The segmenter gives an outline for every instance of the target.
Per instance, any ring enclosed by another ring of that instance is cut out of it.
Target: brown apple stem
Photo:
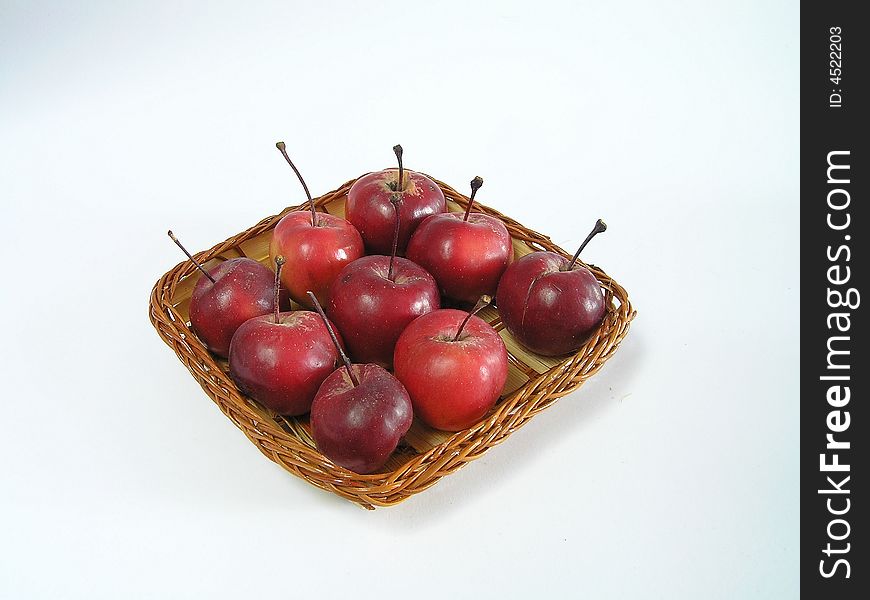
[[[308,199],[312,216],[312,227],[316,227],[316,212],[313,200],[309,190],[300,172],[294,164],[287,153],[285,143],[282,141],[276,143],[276,146],[282,154],[285,159],[297,176],[304,189],[306,195]]]
[[[194,259],[194,258],[188,251],[179,241],[170,229],[167,234],[173,242],[182,250],[189,259],[213,284],[216,283],[215,279],[209,274],[199,262]]]
[[[565,270],[568,271],[572,270],[582,250],[583,250],[593,237],[607,230],[607,226],[600,218],[596,222],[594,227],[575,253]]]
[[[472,192],[470,197],[469,202],[464,215],[463,221],[467,221],[469,217],[474,200],[477,192],[483,184],[483,180],[480,176],[476,176],[470,183]]]
[[[285,259],[281,254],[275,258],[276,267],[275,272],[274,301],[274,320],[275,324],[279,324],[279,317],[280,309],[279,305],[280,285],[280,275],[282,267],[285,263]]]
[[[491,296],[483,295],[478,301],[470,312],[469,312],[460,325],[458,330],[452,341],[454,342],[458,341],[464,328],[471,317],[475,315],[492,302]]]
[[[400,225],[399,202],[400,200],[398,194],[392,194],[390,200],[393,206],[395,215],[394,232],[388,274],[388,278],[390,281],[394,281],[394,264],[397,252],[398,241]]]
[[[403,150],[401,145],[395,145],[393,149],[398,161],[398,191],[404,191],[403,170],[403,162],[402,160]]]
[[[307,293],[314,306],[315,309],[322,319],[327,329],[333,343],[338,352],[354,386],[355,387],[359,385],[359,381],[353,372],[351,362],[339,343],[336,335],[322,307],[313,292],[309,290]]]

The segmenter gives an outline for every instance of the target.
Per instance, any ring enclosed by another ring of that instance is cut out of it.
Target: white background
[[[5,252],[0,280],[0,363],[3,372],[0,501],[0,598],[370,597],[530,597],[534,593],[587,598],[792,598],[798,593],[798,98],[798,2],[499,2],[53,3],[1,0],[0,13],[0,233]],[[403,143],[407,166],[427,172],[461,189],[477,173],[487,181],[478,198],[572,249],[600,216],[611,226],[584,253],[625,285],[639,312],[627,340],[601,373],[476,462],[398,507],[367,512],[294,478],[264,458],[214,406],[152,329],[145,310],[153,282],[183,257],[164,235],[170,226],[192,249],[201,251],[304,197],[273,144],[282,138],[316,194],[365,172],[392,165],[391,145]]]

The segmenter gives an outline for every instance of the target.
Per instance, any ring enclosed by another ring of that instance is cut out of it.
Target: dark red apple
[[[473,314],[454,309],[441,309],[418,318],[407,327],[396,344],[394,360],[394,373],[408,391],[412,401],[414,414],[430,427],[450,431],[458,431],[474,425],[494,406],[504,388],[508,371],[508,355],[501,337],[489,324]]]
[[[411,425],[413,417],[412,404],[407,392],[400,382],[386,370],[375,364],[352,365],[338,344],[336,337],[336,345],[345,366],[334,371],[321,385],[312,404],[310,420],[313,437],[318,450],[337,464],[360,474],[372,473],[383,466]],[[314,297],[315,308],[322,314],[322,310]],[[322,315],[325,323],[329,326],[326,316]]]
[[[439,308],[440,299],[436,282],[431,275],[410,260],[395,256],[395,244],[391,256],[367,256],[353,262],[343,269],[330,290],[327,312],[342,334],[351,357],[359,363],[376,363],[388,367],[392,362],[394,347],[402,331],[416,318]],[[394,244],[399,226],[397,207],[394,213]],[[395,204],[401,204],[394,196]]]
[[[605,223],[600,220],[571,260],[552,252],[534,252],[519,259],[506,270],[498,286],[497,303],[501,319],[510,333],[523,345],[534,352],[546,356],[557,356],[578,350],[598,328],[605,315],[605,298],[600,283],[588,269],[576,263],[578,255],[593,236],[607,229]]]
[[[433,214],[446,212],[446,202],[442,191],[433,181],[424,175],[402,168],[402,147],[398,145],[394,147],[399,163],[399,169],[389,169],[364,175],[353,184],[348,193],[346,207],[346,217],[356,228],[362,236],[368,254],[386,255],[390,253],[393,234],[393,208],[390,198],[398,192],[401,197],[400,213],[401,225],[398,244],[398,253],[402,255],[414,230],[427,217]]]
[[[299,311],[276,313],[250,319],[238,328],[231,342],[229,354],[230,375],[241,391],[279,414],[294,416],[307,413],[321,384],[335,369],[339,356],[325,323],[316,312]]]
[[[483,295],[495,295],[500,277],[514,257],[511,237],[504,224],[497,218],[480,213],[471,213],[474,197],[484,181],[477,176],[471,183],[472,191],[471,198],[464,215],[457,213],[446,213],[429,216],[418,227],[412,236],[407,248],[406,256],[432,274],[444,296],[459,302],[471,304]]]
[[[203,275],[197,282],[192,293],[189,308],[191,327],[208,350],[222,357],[227,357],[232,337],[238,327],[250,318],[274,312],[274,274],[265,266],[249,258],[235,258],[227,260],[207,270],[195,260],[170,230],[167,234],[183,251]],[[279,305],[289,309],[287,294],[283,293]]]
[[[350,222],[340,217],[324,213],[316,213],[308,188],[297,169],[288,156],[283,141],[276,145],[299,178],[309,200],[310,210],[293,212],[283,217],[275,227],[270,245],[270,257],[274,260],[280,254],[286,261],[282,281],[294,301],[307,307],[311,306],[306,292],[311,289],[322,303],[326,301],[329,288],[342,269],[348,264],[364,255],[364,245],[360,234]]]

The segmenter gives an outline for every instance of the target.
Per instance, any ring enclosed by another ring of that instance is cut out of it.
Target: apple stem
[[[469,202],[464,215],[463,221],[467,222],[471,211],[472,206],[474,202],[475,196],[477,192],[483,184],[483,180],[480,176],[476,176],[470,183],[472,192],[470,197]]]
[[[359,385],[359,381],[353,372],[352,366],[351,362],[339,343],[336,335],[322,307],[313,292],[309,290],[307,294],[312,302],[316,311],[322,319],[327,329],[333,343],[338,352],[352,382],[355,387]]]
[[[595,224],[595,225],[584,241],[575,253],[565,270],[568,271],[572,270],[581,252],[594,236],[607,230],[607,226],[602,219],[598,219]]]
[[[397,252],[400,224],[399,203],[400,199],[398,194],[391,194],[390,201],[393,205],[395,217],[394,232],[388,274],[389,281],[394,281],[394,264]]]
[[[458,330],[452,341],[454,342],[458,341],[464,328],[471,317],[478,313],[492,302],[491,296],[487,295],[483,295],[478,301],[470,312],[469,312],[460,325]]]
[[[173,242],[181,249],[190,260],[213,284],[216,283],[215,279],[209,274],[199,262],[194,259],[194,258],[188,251],[180,242],[176,237],[170,229],[167,234]]]
[[[280,309],[279,305],[280,285],[280,274],[285,261],[284,256],[280,255],[275,258],[276,267],[275,272],[274,301],[274,320],[275,324],[279,324],[279,317]]]
[[[392,148],[397,158],[398,162],[398,191],[404,191],[403,178],[403,163],[402,159],[403,151],[402,146],[397,144]]]
[[[309,190],[300,172],[294,164],[287,153],[285,143],[282,141],[276,143],[276,146],[282,154],[285,159],[297,176],[304,189],[306,195],[308,199],[312,216],[312,227],[316,227],[316,212],[313,200]]]

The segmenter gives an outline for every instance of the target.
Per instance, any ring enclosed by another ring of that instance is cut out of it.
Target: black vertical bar
[[[867,278],[866,239],[869,234],[867,181],[870,176],[867,148],[868,143],[866,78],[869,72],[866,51],[870,23],[857,15],[864,2],[803,2],[801,9],[801,368],[801,592],[808,598],[870,598],[870,535],[866,530],[869,495],[870,477],[866,467],[866,447],[870,445],[868,399],[870,368],[866,311],[870,308],[870,291],[863,285]]]

